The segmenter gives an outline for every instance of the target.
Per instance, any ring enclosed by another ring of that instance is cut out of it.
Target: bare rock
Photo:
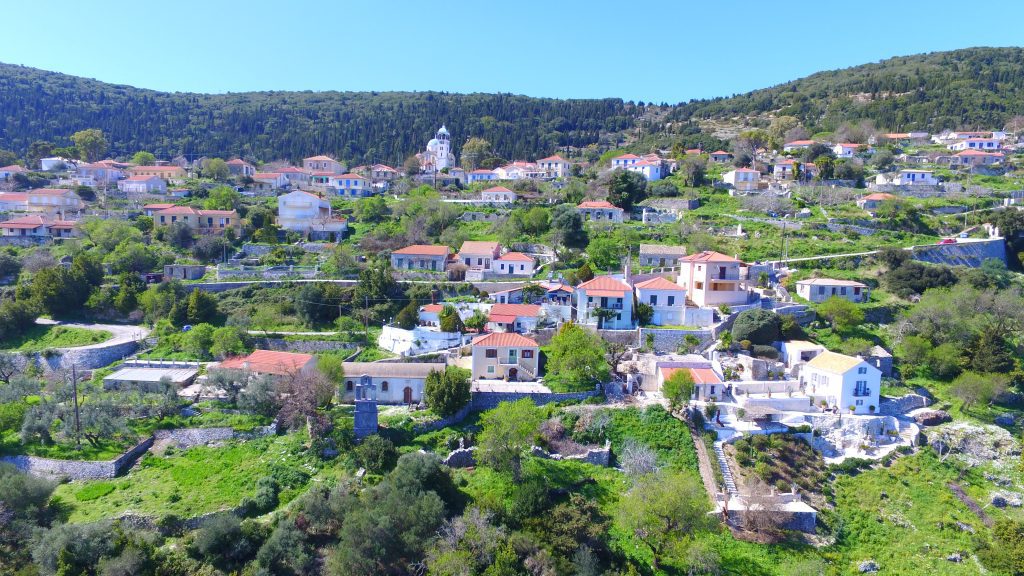
[[[922,412],[914,416],[915,421],[920,425],[925,426],[934,426],[951,421],[952,417],[945,411],[941,410],[934,410]]]
[[[962,562],[963,561],[963,557],[962,556],[958,551],[947,556],[947,560],[951,562],[958,563]]]
[[[877,563],[873,560],[866,560],[861,562],[858,567],[858,571],[861,573],[875,573],[879,571],[879,567]]]

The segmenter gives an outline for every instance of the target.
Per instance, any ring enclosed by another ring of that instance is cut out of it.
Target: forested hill
[[[383,162],[400,165],[407,156],[422,149],[443,122],[449,127],[457,154],[464,140],[475,135],[489,140],[498,155],[507,159],[530,159],[550,154],[559,146],[580,146],[597,142],[601,134],[620,131],[634,126],[632,106],[618,99],[584,100],[558,100],[499,94],[452,94],[432,92],[260,92],[214,95],[152,91],[19,66],[0,64],[0,148],[24,152],[32,141],[66,142],[69,135],[83,128],[101,128],[107,135],[113,155],[128,155],[143,149],[164,157],[185,154],[228,157],[237,155],[261,160],[298,159],[323,152],[354,163]]]
[[[845,69],[818,73],[777,86],[727,98],[695,101],[676,107],[671,116],[674,120],[746,117],[772,114],[796,116],[812,131],[831,131],[844,121],[872,119],[878,128],[896,131],[1002,127],[1010,117],[1024,113],[1024,48],[972,48],[893,58],[884,61]],[[777,58],[800,58],[797,53]]]

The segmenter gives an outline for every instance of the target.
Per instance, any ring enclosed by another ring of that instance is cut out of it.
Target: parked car
[[[941,245],[952,244],[956,244],[957,240],[954,238],[944,238],[937,242],[937,244]]]

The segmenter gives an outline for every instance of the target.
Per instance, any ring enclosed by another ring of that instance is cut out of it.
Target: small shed
[[[197,280],[202,278],[206,273],[206,265],[173,264],[164,266],[164,278],[169,280],[173,279],[182,280]]]

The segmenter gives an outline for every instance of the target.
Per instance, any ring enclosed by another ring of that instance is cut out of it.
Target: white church
[[[445,126],[443,125],[437,132],[434,138],[429,141],[424,152],[417,154],[422,172],[435,172],[447,168],[451,168],[455,166],[455,158],[451,150],[451,137]]]

